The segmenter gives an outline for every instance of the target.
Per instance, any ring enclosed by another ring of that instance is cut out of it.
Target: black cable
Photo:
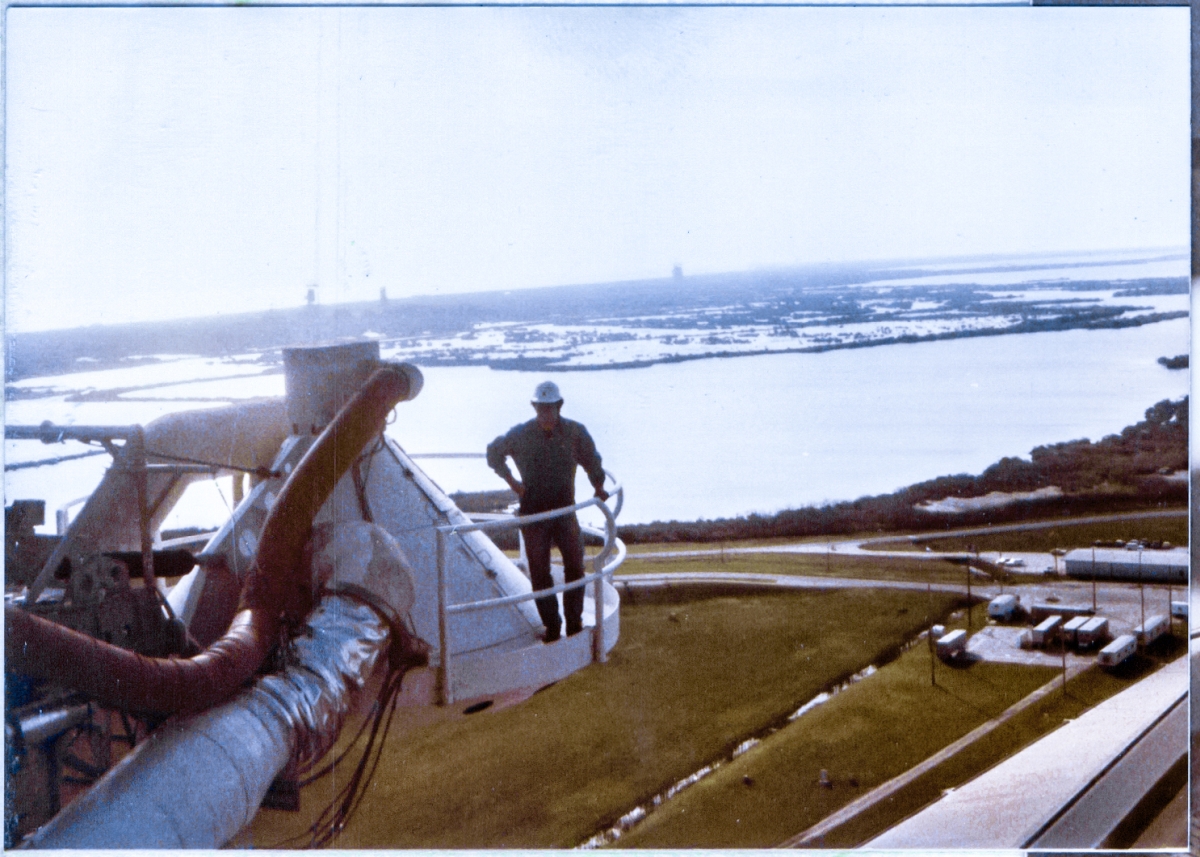
[[[364,521],[368,523],[375,523],[366,492],[366,478],[362,469],[362,458],[355,462],[350,471],[360,511]]]
[[[44,459],[26,462],[18,462],[10,464],[5,464],[4,469],[5,472],[61,463],[72,460],[107,454],[106,450],[94,450],[86,452],[66,455],[48,459]]]
[[[385,448],[385,442],[382,433],[377,438],[373,447],[360,455],[351,469],[351,474],[362,516],[367,523],[374,523],[373,515],[366,492],[366,487],[374,461],[374,456]]]
[[[303,788],[321,779],[329,773],[348,756],[361,739],[376,714],[379,704],[378,698],[372,705],[371,712],[363,721],[354,737],[344,749],[338,754],[336,758],[326,764],[323,768],[298,782],[298,787]],[[320,759],[314,759],[310,763],[296,771],[297,774],[305,774],[312,770]]]
[[[373,715],[369,720],[371,728],[367,744],[362,753],[351,777],[317,819],[306,831],[284,840],[271,847],[279,848],[292,846],[307,837],[309,841],[305,847],[318,848],[328,844],[344,830],[361,801],[377,766],[393,720],[400,687],[405,670],[397,670],[390,674],[381,689]]]
[[[273,847],[288,847],[308,837],[307,848],[323,847],[333,841],[345,828],[361,803],[377,768],[393,721],[403,679],[409,668],[427,663],[429,655],[425,646],[412,632],[407,623],[393,618],[371,593],[356,588],[336,591],[338,596],[352,599],[369,607],[388,626],[390,643],[388,652],[389,672],[382,685],[372,710],[349,745],[332,761],[299,784],[305,786],[326,776],[348,757],[369,727],[369,735],[351,777],[305,832],[284,840]]]
[[[156,451],[146,450],[145,454],[148,458],[153,457],[225,470],[232,470],[259,476],[263,478],[279,478],[283,476],[282,472],[265,467],[250,468],[229,464],[200,460],[182,456],[168,454]]]

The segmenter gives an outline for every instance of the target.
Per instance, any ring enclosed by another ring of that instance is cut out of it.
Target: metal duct
[[[420,389],[420,371],[405,364],[381,366],[321,433],[285,483],[264,524],[254,566],[242,598],[242,607],[227,633],[204,652],[190,659],[150,658],[116,647],[11,607],[5,609],[5,669],[67,685],[115,709],[163,713],[199,711],[228,698],[252,676],[286,629],[295,628],[313,606],[313,582],[302,559],[314,517],[353,461],[382,430],[392,408]]]
[[[293,757],[301,761],[319,759],[336,739],[349,712],[359,703],[359,692],[378,668],[386,668],[389,628],[372,609],[348,597],[332,595],[324,599],[306,622],[306,631],[289,644],[286,670],[263,678],[229,702],[204,712],[167,721],[90,789],[27,840],[27,847],[59,849],[176,848],[220,848],[253,819],[272,781]]]

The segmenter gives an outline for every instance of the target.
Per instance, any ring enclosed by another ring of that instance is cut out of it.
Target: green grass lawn
[[[617,846],[656,848],[711,847],[771,847],[804,830],[860,795],[900,774],[998,714],[1054,677],[1055,669],[979,662],[964,667],[936,666],[937,686],[931,685],[929,649],[918,644],[878,672],[840,692],[746,753],[684,791],[618,840]],[[817,780],[821,769],[829,770],[833,788],[822,787]]]
[[[621,638],[607,664],[591,666],[514,707],[390,736],[379,769],[353,822],[334,844],[342,848],[574,847],[643,801],[784,718],[804,701],[876,660],[892,655],[928,622],[948,615],[959,602],[954,596],[919,592],[846,590],[712,598],[682,603],[640,603],[623,607]],[[268,847],[304,829],[330,798],[332,784],[322,781],[303,791],[301,813],[262,810],[239,844]]]
[[[942,560],[911,560],[887,557],[823,554],[728,554],[724,556],[660,559],[639,559],[631,554],[617,572],[618,579],[622,574],[708,571],[729,573],[787,574],[791,575],[844,577],[912,582],[961,584],[965,588],[965,566]]]

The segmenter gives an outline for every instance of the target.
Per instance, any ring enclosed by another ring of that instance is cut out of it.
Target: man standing
[[[546,381],[537,386],[532,404],[536,412],[536,418],[514,427],[487,447],[487,462],[520,498],[519,514],[530,515],[574,504],[575,466],[583,466],[599,500],[607,500],[600,454],[584,425],[560,416],[563,400],[556,383]],[[579,524],[574,513],[521,527],[534,591],[551,588],[550,558],[552,542],[562,555],[566,583],[584,577],[583,548]],[[561,625],[556,596],[536,599],[537,608],[545,628],[544,640],[548,643],[560,639]],[[563,599],[568,637],[581,631],[584,590],[580,587],[565,592]],[[510,456],[514,459],[522,481],[513,477],[506,460]]]

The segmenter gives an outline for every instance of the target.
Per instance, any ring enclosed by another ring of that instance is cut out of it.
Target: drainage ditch
[[[743,741],[725,756],[708,764],[624,814],[615,824],[598,832],[577,848],[587,850],[604,847],[613,843],[640,823],[647,817],[687,788],[750,750],[769,737],[847,688],[877,672],[879,668],[894,660],[926,637],[927,632],[923,632],[901,646],[882,655],[877,661],[830,688],[817,694],[784,718]]]

